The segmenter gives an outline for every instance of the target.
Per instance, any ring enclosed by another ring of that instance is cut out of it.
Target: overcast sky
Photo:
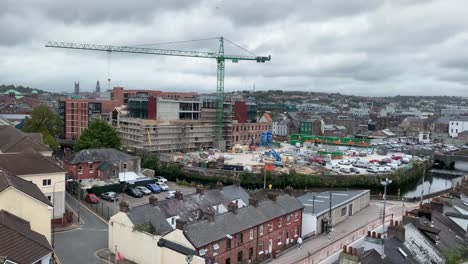
[[[52,91],[72,91],[74,81],[80,81],[82,91],[91,91],[100,79],[101,87],[106,88],[109,69],[112,86],[142,89],[212,92],[216,91],[216,62],[212,59],[189,58],[126,54],[112,54],[109,60],[106,52],[97,52],[44,48],[45,43],[49,40],[99,44],[134,45],[209,38],[223,36],[258,55],[271,55],[273,60],[264,64],[243,60],[236,64],[226,62],[225,91],[253,89],[254,83],[257,90],[279,89],[330,92],[363,95],[451,95],[466,96],[468,91],[468,18],[465,0],[293,0],[210,0],[202,1],[162,0],[135,0],[131,1],[101,0],[0,0],[0,83],[30,86]],[[178,44],[157,45],[152,47],[191,50],[217,51],[218,43],[216,39]],[[226,43],[226,54],[249,55],[232,45]]]

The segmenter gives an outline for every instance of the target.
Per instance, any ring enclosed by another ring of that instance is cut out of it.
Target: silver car
[[[134,188],[136,189],[145,195],[150,195],[152,193],[151,190],[150,190],[147,188],[143,186],[138,186]]]

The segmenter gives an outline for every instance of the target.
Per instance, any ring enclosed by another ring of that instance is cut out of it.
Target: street
[[[103,248],[107,248],[108,242],[108,225],[98,218],[82,205],[80,212],[80,216],[83,223],[81,227],[77,229],[69,231],[65,231],[60,233],[55,233],[55,251],[62,264],[105,263],[95,256],[95,252]],[[66,196],[66,202],[67,206],[77,213],[78,211],[78,201],[67,193]]]
[[[336,225],[333,229],[331,236],[331,240],[329,240],[327,235],[322,234],[304,241],[303,246],[301,250],[297,250],[297,247],[294,247],[290,250],[280,255],[277,259],[273,259],[270,263],[281,264],[301,263],[301,260],[308,257],[309,253],[313,254],[323,249],[325,256],[329,253],[327,247],[329,245],[336,241],[340,240],[347,235],[369,223],[374,222],[378,217],[380,212],[383,207],[383,201],[371,201],[368,207],[360,211],[348,219]],[[402,203],[400,202],[392,201],[387,203],[386,215],[393,214],[396,219],[402,216]],[[406,203],[405,206],[406,209],[417,206],[417,204],[411,203]],[[341,246],[331,248],[336,251],[341,250]],[[359,239],[357,235],[348,241]],[[380,225],[380,218],[375,226],[376,227]],[[367,232],[361,232],[360,236],[364,236]]]

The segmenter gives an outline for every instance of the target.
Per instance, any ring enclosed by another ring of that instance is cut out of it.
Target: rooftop
[[[52,160],[38,153],[34,152],[26,152],[24,153],[8,153],[0,155],[0,169],[6,170],[12,174],[17,175],[26,175],[48,173],[59,173],[65,171]]]
[[[37,133],[29,134],[25,133],[15,128],[16,127],[5,125],[7,126],[0,126],[0,151],[4,153],[21,152],[25,151],[27,149],[31,148],[38,152],[45,151],[53,151],[49,147],[42,142],[42,137],[38,138]]]
[[[4,171],[0,170],[0,193],[6,189],[12,187],[28,195],[33,198],[38,200],[49,206],[52,206],[51,202],[50,202],[34,183],[25,180],[19,177],[11,175]]]
[[[305,207],[304,212],[313,214],[320,215],[329,211],[330,205],[330,191],[317,193],[313,192],[307,193],[297,198]],[[332,209],[336,208],[346,203],[366,194],[370,192],[370,190],[354,190],[352,191],[336,191],[332,192]]]
[[[53,251],[47,239],[42,235],[31,230],[29,222],[22,219],[3,210],[0,210],[0,256],[6,256],[8,260],[18,263],[34,263]]]
[[[101,149],[88,149],[82,150],[75,154],[70,158],[68,162],[72,164],[86,163],[91,162],[117,161],[125,161],[137,159],[138,157],[130,155],[112,148],[103,148]]]

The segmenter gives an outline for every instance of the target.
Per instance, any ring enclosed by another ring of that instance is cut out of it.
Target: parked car
[[[352,166],[362,168],[367,168],[369,166],[369,162],[364,160],[360,160],[358,161]]]
[[[123,191],[127,194],[133,197],[138,198],[143,197],[143,194],[141,192],[134,188],[127,188]]]
[[[168,191],[168,193],[166,195],[166,199],[170,199],[175,197],[175,195],[176,191]]]
[[[342,159],[344,160],[340,160],[338,163],[342,165],[349,165],[352,163],[347,159]]]
[[[162,191],[169,191],[169,186],[164,183],[159,182],[157,183],[156,183],[160,188]]]
[[[98,197],[94,194],[90,193],[86,195],[85,200],[85,201],[93,204],[97,204],[99,201]]]
[[[350,173],[351,172],[349,168],[343,167],[345,168],[341,168],[339,171],[343,173]]]
[[[118,194],[115,192],[104,192],[106,193],[102,193],[101,196],[102,199],[110,201],[117,201],[118,199]]]
[[[157,176],[154,178],[158,181],[157,182],[167,183],[167,179],[161,176]]]
[[[367,168],[367,171],[373,173],[378,173],[380,172],[379,168],[375,166],[370,166],[372,167]]]
[[[360,174],[360,172],[357,168],[351,167],[350,170],[350,172],[357,174]]]
[[[156,184],[147,184],[146,187],[147,188],[153,192],[154,193],[160,193],[162,191],[160,187]]]
[[[145,195],[149,195],[153,192],[147,188],[143,186],[138,186],[134,188],[136,189]]]

